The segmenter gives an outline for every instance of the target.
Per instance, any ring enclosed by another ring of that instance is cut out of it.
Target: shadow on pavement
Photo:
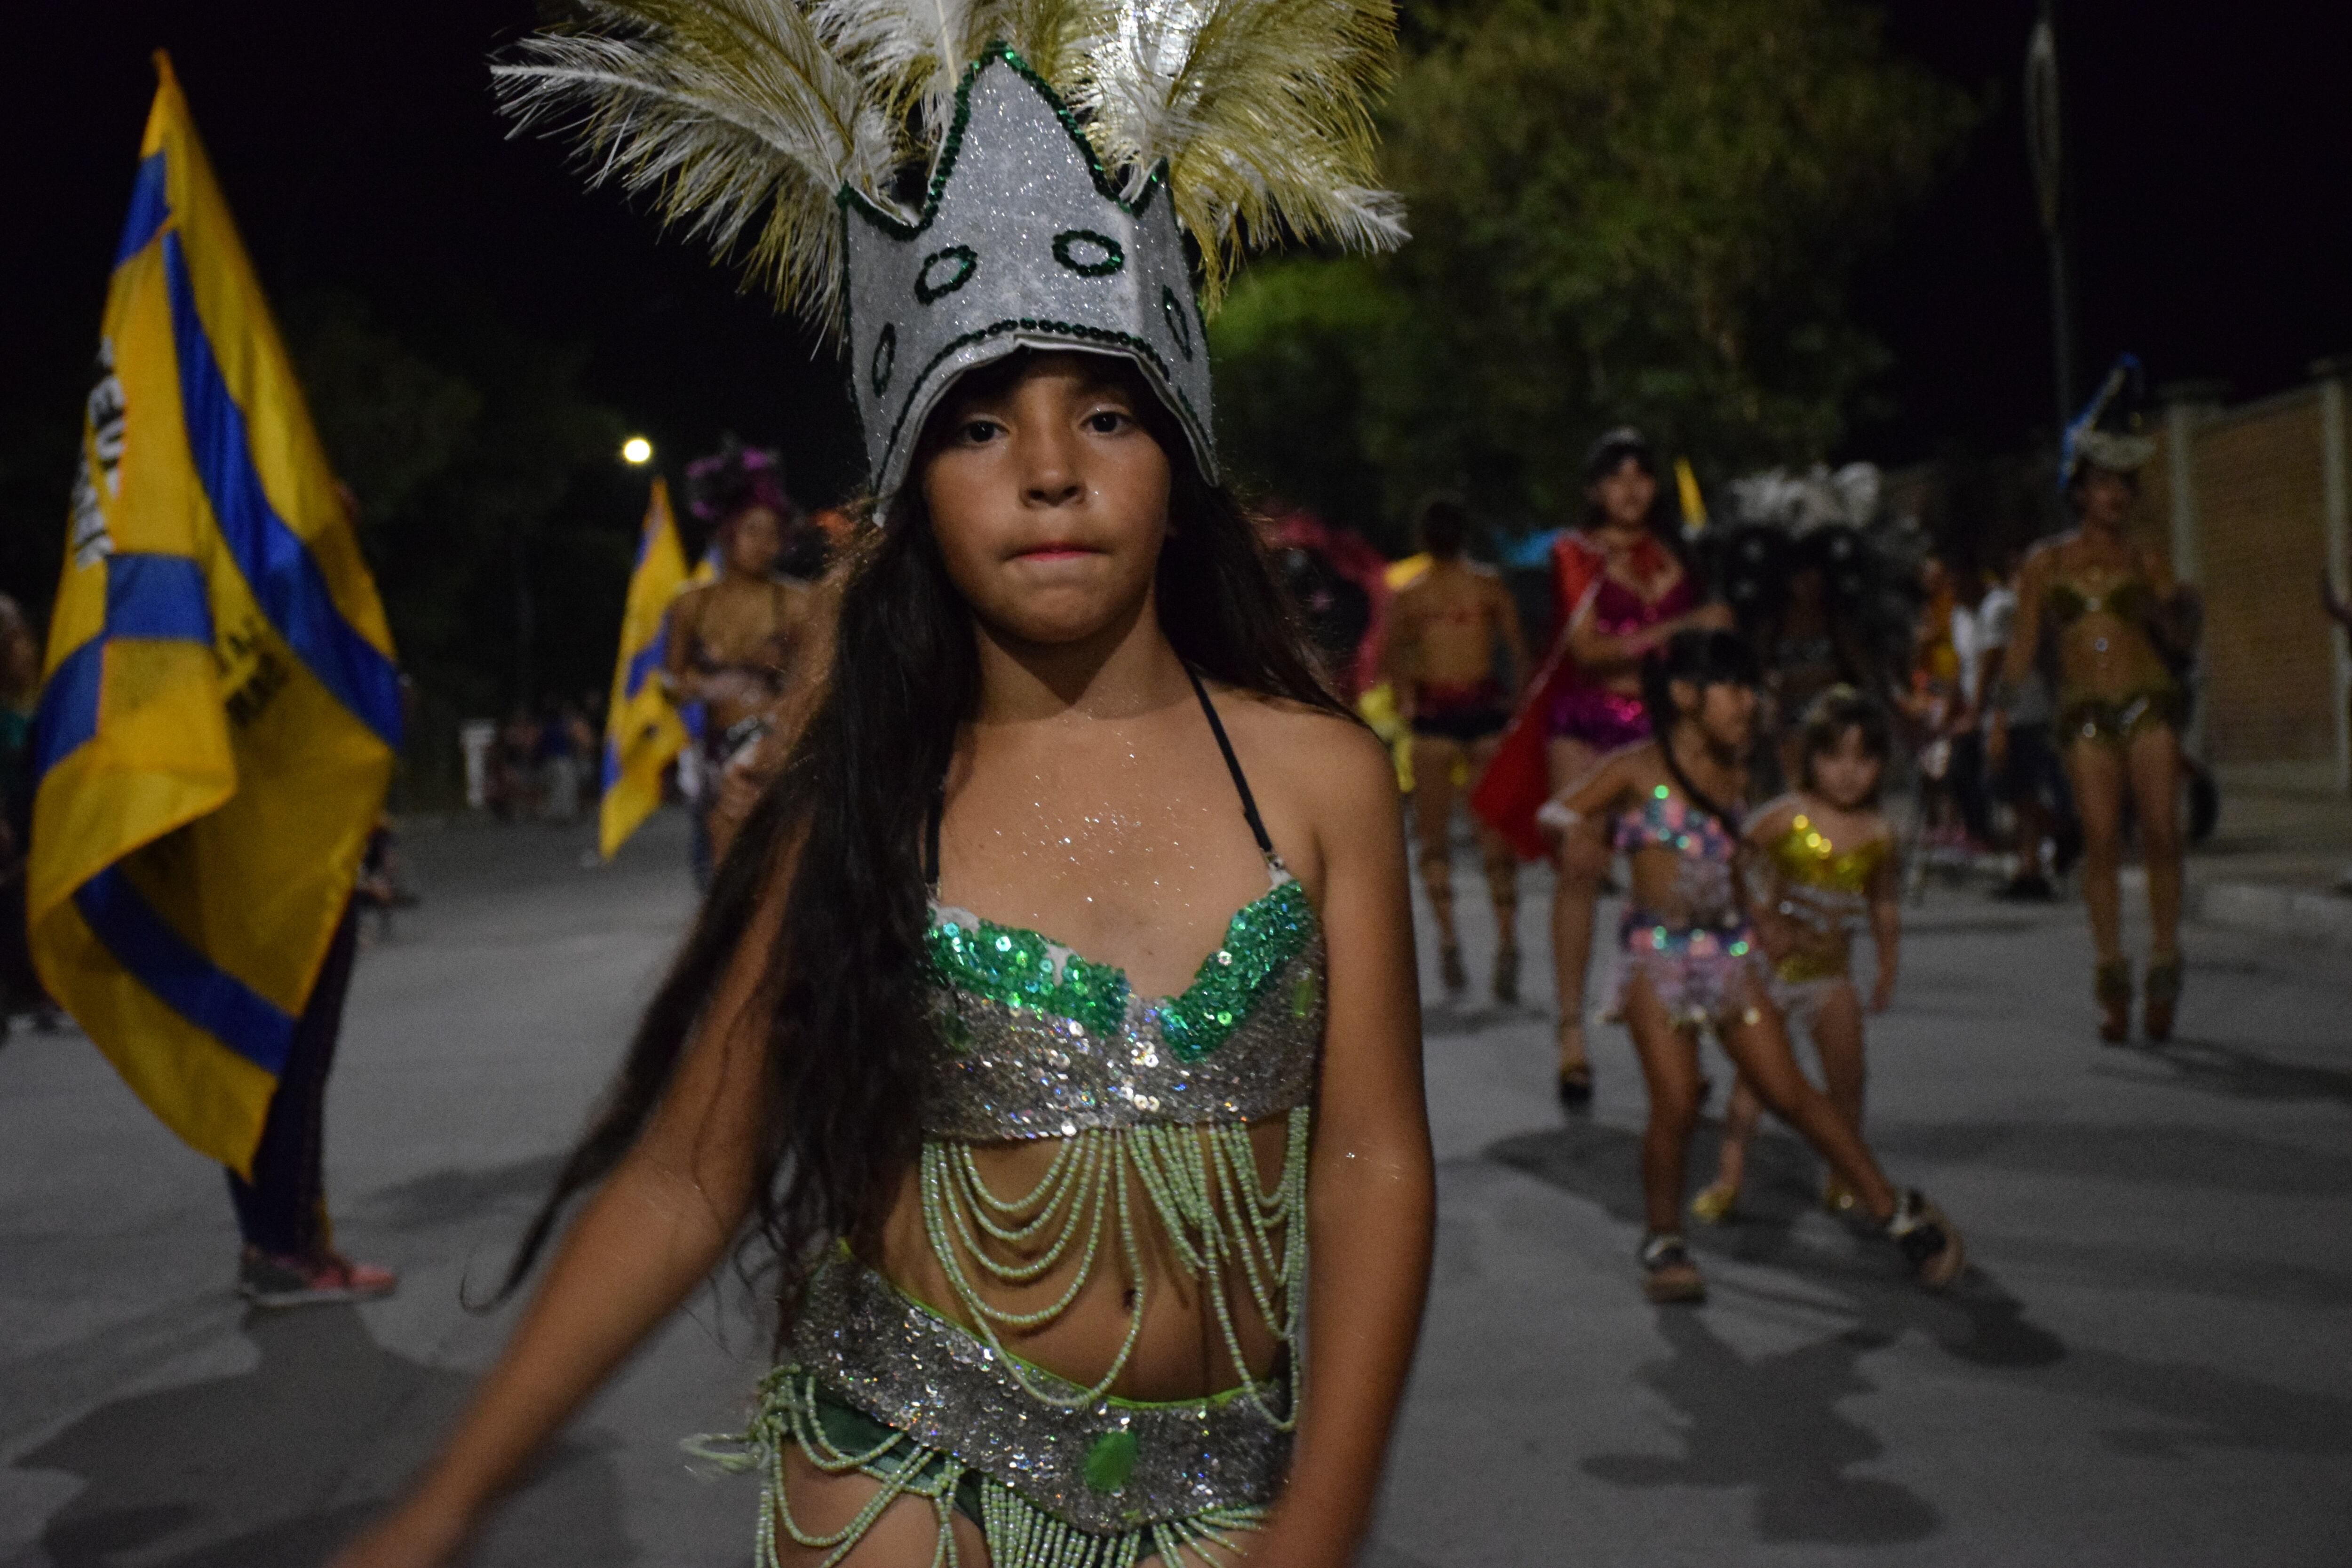
[[[49,1520],[40,1543],[58,1568],[110,1568],[129,1554],[156,1568],[314,1568],[386,1500],[364,1489],[395,1487],[452,1418],[472,1384],[469,1375],[414,1362],[376,1345],[355,1308],[341,1305],[247,1316],[242,1331],[261,1353],[253,1371],[114,1401],[97,1408],[15,1462],[19,1468],[59,1470],[84,1479],[84,1489]],[[580,1564],[626,1563],[632,1558],[620,1516],[618,1476],[611,1460],[588,1442],[562,1444],[499,1520],[496,1536],[530,1535],[532,1560]]]
[[[2275,1061],[2240,1048],[2206,1041],[2180,1039],[2165,1046],[2146,1047],[2133,1054],[2170,1068],[2172,1084],[2226,1099],[2273,1101],[2332,1100],[2352,1108],[2352,1071]]]
[[[525,1200],[535,1205],[551,1192],[565,1155],[550,1153],[499,1165],[481,1168],[454,1167],[432,1172],[370,1192],[352,1210],[371,1226],[409,1233],[471,1220],[510,1201]]]
[[[2047,1175],[2280,1197],[2331,1197],[2352,1190],[2352,1155],[2316,1149],[2311,1142],[2271,1140],[2227,1130],[2189,1123],[1988,1120],[1971,1122],[1885,1121],[1870,1127],[1871,1143],[1898,1182],[1905,1168],[1922,1163],[1982,1166]],[[1771,1139],[1786,1150],[1797,1147],[1789,1138]]]
[[[1815,1169],[1808,1153],[1789,1138],[1757,1139],[1739,1223],[1686,1231],[1695,1253],[1785,1270],[1804,1288],[1781,1294],[1741,1281],[1717,1280],[1716,1298],[1768,1300],[1811,1312],[1850,1312],[1855,1322],[1824,1342],[1746,1366],[1705,1327],[1706,1309],[1661,1311],[1662,1330],[1677,1356],[1646,1376],[1693,1416],[1685,1460],[1611,1458],[1598,1475],[1629,1484],[1657,1484],[1641,1466],[1670,1466],[1663,1479],[1696,1479],[1737,1463],[1717,1450],[1746,1447],[1748,1470],[1720,1484],[1819,1486],[1861,1455],[1832,1405],[1865,1387],[1853,1373],[1854,1357],[1916,1331],[1982,1375],[2032,1384],[2054,1395],[2120,1405],[2145,1418],[2102,1435],[2117,1451],[2164,1455],[2216,1447],[2294,1455],[2352,1455],[2352,1400],[2270,1384],[2204,1363],[2153,1361],[2069,1344],[2029,1319],[2028,1309],[1989,1272],[1983,1253],[1955,1290],[1934,1296],[1908,1284],[1884,1247],[1858,1239],[1846,1256],[1799,1235],[1794,1221],[1811,1204]],[[1642,1225],[1636,1131],[1580,1123],[1499,1141],[1486,1158],[1591,1202],[1631,1227]],[[2066,1254],[2108,1287],[2164,1289],[2167,1270],[2205,1286],[2198,1258],[2108,1255],[2074,1246]],[[2241,1159],[2240,1141],[2211,1134],[2192,1153],[2210,1159]],[[1888,1527],[1906,1515],[1888,1500],[1847,1499]],[[1694,1142],[1693,1168],[1711,1168],[1712,1135]],[[1809,1516],[1801,1502],[1778,1516],[1780,1528]],[[2086,1130],[2053,1126],[2049,1135],[2062,1141]],[[2309,1281],[2273,1280],[2299,1297]],[[1720,1392],[1745,1378],[1739,1393]],[[2168,1158],[2188,1158],[2176,1144]]]
[[[1838,1412],[1838,1402],[1876,1388],[1856,1370],[1859,1355],[1889,1343],[1887,1336],[1857,1327],[1780,1354],[1747,1361],[1712,1331],[1702,1314],[1662,1308],[1657,1323],[1674,1355],[1636,1373],[1687,1418],[1683,1456],[1601,1455],[1583,1459],[1581,1468],[1600,1480],[1624,1487],[1694,1486],[1756,1489],[1755,1515],[1761,1540],[1845,1545],[1883,1545],[1923,1540],[1941,1527],[1937,1509],[1897,1482],[1844,1473],[1885,1451],[1874,1434]]]

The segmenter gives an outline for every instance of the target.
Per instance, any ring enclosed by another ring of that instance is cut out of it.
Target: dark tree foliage
[[[1215,331],[1226,437],[1264,481],[1363,525],[1367,481],[1328,477],[1353,463],[1371,469],[1382,514],[1393,520],[1427,487],[1458,487],[1491,515],[1557,522],[1573,511],[1580,453],[1598,428],[1633,421],[1709,470],[1828,457],[1886,362],[1883,349],[1853,321],[1845,292],[1850,271],[1929,184],[1974,113],[1966,97],[1887,53],[1875,11],[1855,0],[1486,0],[1413,12],[1405,33],[1410,53],[1386,110],[1388,174],[1406,199],[1414,239],[1398,256],[1368,265],[1297,258],[1265,266],[1237,291]]]

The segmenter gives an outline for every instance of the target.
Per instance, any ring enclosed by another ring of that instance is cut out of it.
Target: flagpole
[[[2065,230],[2066,210],[2059,63],[2054,31],[2054,0],[2042,0],[2040,15],[2030,37],[2025,67],[2024,108],[2029,156],[2036,189],[2038,214],[2045,237],[2050,274],[2056,425],[2061,441],[2076,405],[2069,258]]]

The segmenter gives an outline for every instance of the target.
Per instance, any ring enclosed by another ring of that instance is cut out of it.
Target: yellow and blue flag
[[[106,303],[36,730],[37,782],[26,892],[33,955],[44,982],[158,1117],[197,1151],[245,1173],[295,1027],[345,905],[392,770],[403,720],[399,679],[383,609],[288,358],[166,58],[157,54],[159,82]]]
[[[609,701],[603,756],[603,793],[600,812],[600,847],[607,860],[661,802],[664,771],[688,742],[688,730],[662,677],[667,658],[667,617],[672,603],[689,580],[664,479],[656,477],[627,593],[620,644]]]

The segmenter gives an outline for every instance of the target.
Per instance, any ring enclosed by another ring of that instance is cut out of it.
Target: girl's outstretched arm
[[[1328,1026],[1308,1178],[1307,1217],[1311,1245],[1302,1409],[1290,1479],[1266,1531],[1244,1540],[1249,1558],[1280,1568],[1339,1568],[1353,1563],[1369,1525],[1389,1436],[1412,1361],[1428,1283],[1434,1215],[1434,1176],[1423,1084],[1420,1016],[1401,808],[1387,752],[1368,731],[1331,725],[1331,739],[1318,748],[1313,822],[1323,869],[1320,911],[1328,951]]]
[[[335,1568],[426,1568],[448,1560],[491,1502],[553,1432],[719,1264],[751,1205],[768,1040],[761,982],[782,909],[781,879],[744,935],[719,994],[646,1131],[581,1214],[504,1352],[481,1384],[457,1428],[399,1507],[335,1559]]]

